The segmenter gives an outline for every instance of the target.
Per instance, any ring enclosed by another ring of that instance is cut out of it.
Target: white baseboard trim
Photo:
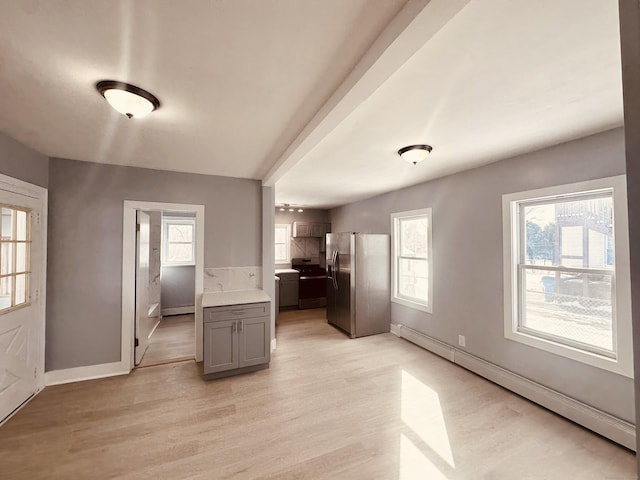
[[[631,450],[636,451],[636,440],[635,425],[618,418],[523,377],[473,355],[432,338],[403,325],[392,325],[392,333],[449,360],[458,365],[548,409],[609,439]]]
[[[446,359],[454,363],[454,350],[451,346],[402,325],[398,325],[399,336],[421,347]]]
[[[122,362],[112,362],[114,363],[103,364],[65,369],[46,372],[46,385],[49,386],[107,377],[128,374],[130,373],[129,368],[125,366]]]
[[[164,316],[178,315],[189,314],[195,313],[195,306],[184,306],[182,307],[173,307],[163,308],[161,311],[161,315]]]

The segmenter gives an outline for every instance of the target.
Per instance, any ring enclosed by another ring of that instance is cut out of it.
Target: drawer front
[[[206,322],[228,320],[233,320],[258,317],[269,315],[269,303],[260,303],[258,304],[250,304],[227,307],[220,307],[206,308],[203,321]]]

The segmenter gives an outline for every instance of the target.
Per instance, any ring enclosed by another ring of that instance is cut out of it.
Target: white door
[[[148,338],[151,331],[153,321],[149,316],[149,303],[148,299],[149,281],[150,235],[150,219],[149,215],[141,211],[137,211],[136,258],[136,296],[135,349],[135,366],[140,363],[148,347]]]
[[[0,422],[38,391],[44,363],[44,293],[46,238],[46,227],[43,207],[46,203],[46,190],[36,187],[23,193],[6,191],[7,185],[3,180],[9,177],[1,176],[0,183]]]

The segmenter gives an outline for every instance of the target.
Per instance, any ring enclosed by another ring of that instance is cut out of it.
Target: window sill
[[[432,313],[432,309],[431,305],[427,305],[426,303],[420,303],[393,296],[391,299],[392,302],[417,310],[423,311],[427,313]]]

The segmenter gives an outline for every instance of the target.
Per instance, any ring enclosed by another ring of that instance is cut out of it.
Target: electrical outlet
[[[466,346],[466,339],[464,335],[458,335],[458,342],[459,346],[464,347]]]

